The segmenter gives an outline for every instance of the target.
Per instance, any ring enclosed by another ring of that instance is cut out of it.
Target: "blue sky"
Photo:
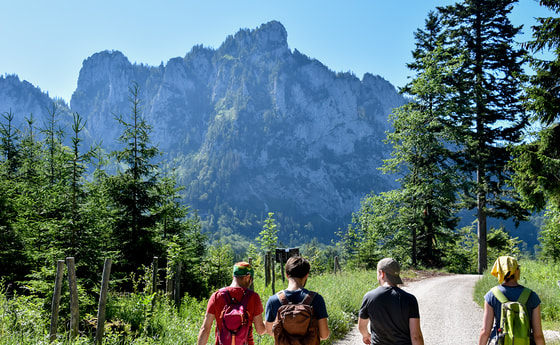
[[[216,49],[227,37],[244,28],[254,29],[271,20],[279,20],[287,30],[289,47],[318,60],[335,72],[354,72],[360,79],[365,72],[380,75],[396,86],[404,86],[410,73],[405,64],[411,61],[411,51],[414,47],[413,31],[423,27],[429,10],[456,2],[444,0],[354,0],[346,1],[284,0],[280,1],[252,0],[176,0],[171,1],[113,0],[1,0],[0,5],[0,75],[14,74],[40,88],[52,97],[62,98],[68,102],[76,87],[80,69],[84,60],[95,53],[104,50],[119,50],[133,62],[156,66],[178,56],[184,57],[194,45],[201,44]],[[521,0],[515,7],[511,20],[516,25],[524,24],[526,35],[519,40],[528,40],[535,17],[550,15],[549,11],[539,6],[535,0]]]

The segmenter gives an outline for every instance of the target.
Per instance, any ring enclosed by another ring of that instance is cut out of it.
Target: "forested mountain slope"
[[[367,193],[388,190],[395,186],[393,177],[382,175],[378,168],[391,151],[383,142],[388,125],[387,119],[392,109],[405,103],[393,85],[378,76],[367,74],[360,79],[351,73],[336,73],[320,62],[288,47],[286,29],[274,20],[255,29],[244,29],[229,37],[217,49],[195,46],[184,58],[176,57],[157,67],[131,63],[120,51],[102,51],[85,59],[69,106],[59,102],[59,124],[69,132],[71,112],[78,112],[86,121],[86,144],[101,143],[106,152],[116,149],[121,129],[114,117],[130,113],[129,88],[134,81],[140,85],[143,115],[153,128],[151,139],[165,154],[163,158],[176,172],[179,184],[185,186],[184,202],[196,210],[212,238],[237,234],[254,238],[262,228],[262,220],[272,211],[280,228],[279,238],[287,245],[317,237],[321,241],[328,241],[339,228],[346,228],[351,214],[359,208],[359,202]],[[20,124],[32,111],[38,125],[49,115],[47,109],[52,106],[52,100],[38,89],[30,90],[26,81],[18,91],[1,88],[2,111],[13,110]],[[15,78],[9,77],[0,81],[5,84]]]
[[[180,184],[185,186],[185,202],[193,207],[203,219],[206,229],[220,235],[235,233],[255,237],[263,226],[259,223],[269,212],[274,212],[281,229],[280,238],[286,242],[291,238],[316,237],[323,241],[330,239],[338,228],[345,228],[363,196],[372,191],[386,190],[394,185],[390,178],[381,174],[377,169],[390,152],[383,142],[388,125],[387,118],[392,108],[402,105],[404,101],[393,86],[381,77],[366,74],[362,80],[349,73],[335,73],[319,62],[289,48],[286,29],[278,22],[270,22],[254,30],[242,30],[230,37],[216,50],[196,45],[184,58],[175,58],[157,67],[133,64],[119,51],[97,53],[84,61],[76,90],[71,99],[71,109],[87,119],[90,140],[102,140],[106,147],[111,148],[120,132],[113,119],[114,115],[128,112],[128,86],[133,82],[140,83],[144,115],[153,127],[152,139],[167,155],[167,161],[175,167]]]

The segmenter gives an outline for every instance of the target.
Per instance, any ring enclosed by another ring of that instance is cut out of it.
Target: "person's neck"
[[[502,283],[503,286],[514,287],[518,286],[519,285],[517,280],[512,280]]]
[[[235,288],[246,288],[246,286],[241,285],[239,281],[237,279],[233,279],[231,285],[230,283],[230,287]]]
[[[288,286],[286,290],[293,291],[301,289],[303,289],[305,284],[303,281],[303,279],[293,278],[288,278],[289,282]]]

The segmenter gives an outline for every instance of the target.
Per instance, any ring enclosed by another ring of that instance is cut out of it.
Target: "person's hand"
[[[368,335],[368,337],[363,337],[363,339],[362,339],[364,344],[369,344],[367,345],[371,344],[371,339]]]

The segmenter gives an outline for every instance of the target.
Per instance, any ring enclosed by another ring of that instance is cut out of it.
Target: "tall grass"
[[[106,325],[106,335],[103,343],[108,345],[169,344],[196,344],[197,337],[205,312],[207,300],[197,300],[186,295],[178,309],[165,298],[158,296],[154,299],[149,295],[139,293],[125,296],[111,295],[108,301],[107,320],[126,325],[124,329],[110,328]],[[341,275],[325,274],[310,277],[306,287],[320,293],[326,301],[329,318],[330,338],[321,344],[330,345],[345,336],[356,324],[359,309],[363,295],[377,285],[374,271],[356,270],[358,271],[344,271]],[[43,306],[45,301],[27,296],[17,296],[9,298],[0,292],[0,345],[15,345],[48,344],[49,313],[44,311]],[[550,265],[529,261],[522,261],[522,278],[521,283],[537,292],[542,301],[543,327],[549,330],[560,330],[560,292],[556,282],[560,277],[560,268]],[[52,344],[93,344],[92,334],[84,333],[72,342],[68,340],[65,315],[61,315],[58,339]],[[484,294],[496,283],[496,279],[489,274],[485,274],[475,287],[475,300],[482,306]],[[255,286],[255,291],[260,295],[263,305],[272,294],[272,286],[265,287],[259,278]],[[273,345],[273,338],[267,335],[259,336],[255,334],[255,343],[259,345]],[[285,287],[288,283],[277,279],[275,292]],[[215,339],[213,330],[209,341],[212,345]],[[403,272],[404,275],[413,275],[413,272]],[[84,318],[92,317],[84,314]],[[85,328],[80,326],[81,332]]]
[[[197,337],[205,312],[207,300],[197,300],[186,295],[178,309],[165,298],[152,296],[140,293],[123,296],[111,295],[108,300],[107,313],[107,320],[127,326],[123,328],[116,329],[106,326],[106,334],[102,342],[107,345],[150,344],[172,345],[181,344],[196,344]],[[374,271],[352,271],[336,275],[328,274],[309,277],[307,288],[318,292],[324,297],[329,315],[330,338],[322,344],[332,344],[343,337],[356,324],[358,311],[363,295],[373,287],[376,280]],[[45,301],[27,296],[14,296],[9,298],[0,292],[0,345],[13,345],[48,344],[48,337],[50,314],[43,309]],[[54,344],[92,344],[94,334],[89,334],[80,326],[81,335],[70,343],[66,327],[67,319],[62,314],[59,320],[59,334]],[[263,307],[272,292],[272,286],[265,287],[257,282],[254,290],[261,296]],[[261,345],[273,345],[273,338],[267,335],[259,336],[255,334],[255,343]],[[275,292],[286,287],[288,281],[277,280]],[[209,343],[214,343],[214,332],[212,331]],[[83,315],[83,318],[91,318],[91,315]]]
[[[536,261],[524,260],[520,260],[521,273],[520,284],[531,289],[537,293],[541,300],[541,314],[543,322],[543,329],[550,330],[560,331],[560,288],[557,283],[560,279],[560,266],[551,263]],[[478,282],[475,286],[474,296],[475,302],[482,306],[484,303],[484,295],[494,286],[498,284],[497,279],[490,274],[489,269]]]

